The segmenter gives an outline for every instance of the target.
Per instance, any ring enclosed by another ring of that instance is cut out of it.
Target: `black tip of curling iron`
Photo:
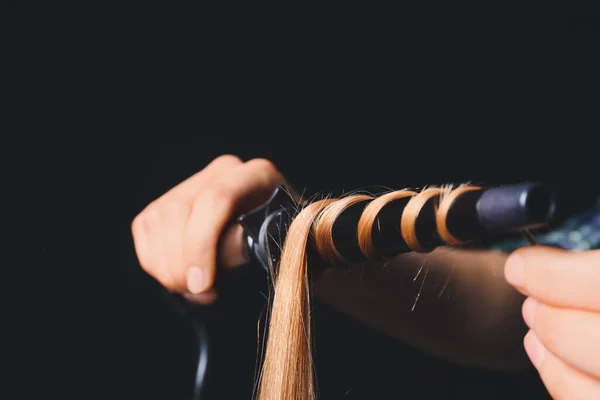
[[[555,213],[555,197],[553,191],[546,185],[539,183],[526,183],[515,185],[486,189],[477,203],[477,209],[481,226],[488,232],[501,232],[534,228],[549,222]]]
[[[446,222],[449,232],[458,239],[465,240],[474,239],[481,236],[488,236],[539,227],[549,223],[555,213],[555,194],[547,185],[539,183],[524,183],[518,184],[488,188],[478,191],[471,191],[463,194],[455,200],[447,214]]]

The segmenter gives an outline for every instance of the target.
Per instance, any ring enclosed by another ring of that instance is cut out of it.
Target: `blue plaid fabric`
[[[569,219],[560,226],[548,233],[535,235],[536,240],[539,244],[557,247],[569,250],[580,251],[596,249],[600,249],[600,199],[594,207]],[[491,249],[501,251],[510,252],[530,244],[524,237],[523,239],[511,240],[497,243],[491,246]]]

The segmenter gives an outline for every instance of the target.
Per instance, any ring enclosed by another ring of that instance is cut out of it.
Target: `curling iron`
[[[376,217],[377,229],[371,230],[375,252],[383,258],[415,251],[415,242],[419,252],[429,252],[442,245],[458,245],[501,234],[516,232],[523,232],[531,242],[535,243],[529,231],[549,224],[555,213],[555,195],[549,187],[541,183],[524,183],[520,184],[485,188],[470,187],[466,190],[451,191],[441,203],[440,193],[427,197],[412,216],[413,238],[410,246],[402,234],[401,225],[412,195],[391,201],[381,208]],[[236,222],[242,226],[249,256],[252,262],[269,272],[272,266],[277,265],[289,225],[298,212],[298,205],[284,186],[276,188],[267,201],[257,208],[237,218]],[[337,250],[348,261],[363,261],[367,258],[361,250],[358,241],[358,224],[363,211],[372,199],[358,202],[345,209],[336,219],[332,227],[332,239]],[[194,393],[195,400],[202,396],[208,359],[208,346],[204,320],[207,316],[202,308],[194,307],[179,298],[176,302],[178,310],[189,316],[193,323],[199,340],[199,361]],[[329,268],[334,266],[325,262],[316,262],[310,267]],[[444,210],[444,221],[438,221],[438,210]]]
[[[443,245],[454,245],[506,233],[522,232],[527,235],[529,230],[547,225],[554,216],[556,202],[553,191],[546,185],[541,183],[524,183],[519,184],[485,188],[472,188],[473,190],[464,191],[446,203],[447,207],[443,236],[439,232],[435,214],[439,196],[431,196],[421,208],[414,223],[416,238],[424,253]],[[283,187],[278,187],[264,204],[250,212],[239,217],[237,221],[244,229],[248,251],[251,259],[267,270],[278,261],[287,230],[297,211],[297,205]],[[376,223],[378,228],[372,230],[373,234],[372,239],[377,253],[383,257],[389,257],[413,251],[407,244],[400,231],[400,223],[410,197],[405,197],[389,203],[378,213]],[[335,221],[332,231],[332,237],[337,250],[349,261],[363,261],[367,258],[360,250],[357,238],[357,227],[362,212],[370,200],[366,200],[350,206]],[[324,263],[318,263],[322,267],[332,267]]]

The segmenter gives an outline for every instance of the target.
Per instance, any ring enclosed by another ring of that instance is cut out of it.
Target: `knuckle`
[[[144,224],[148,227],[152,225],[154,221],[156,221],[160,213],[160,209],[163,201],[162,199],[157,199],[148,205],[140,214],[141,218],[144,220]]]
[[[146,241],[151,234],[152,230],[152,223],[150,219],[146,213],[141,213],[135,217],[131,224],[131,233],[135,244],[139,245],[142,241]]]
[[[261,158],[255,158],[247,163],[254,168],[263,176],[270,181],[274,180],[279,179],[280,175],[281,175],[276,165],[271,161],[267,159]]]
[[[277,168],[273,162],[267,159],[263,158],[256,158],[249,161],[248,160],[248,164],[259,170],[271,172],[273,172],[277,171]]]
[[[213,162],[218,163],[242,164],[243,162],[238,156],[230,154],[225,154],[216,158]]]
[[[148,233],[151,227],[151,222],[154,218],[156,214],[157,202],[156,200],[146,206],[133,220],[131,225],[132,233],[139,234],[143,232]]]

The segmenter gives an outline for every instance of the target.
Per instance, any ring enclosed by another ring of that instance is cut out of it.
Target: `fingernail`
[[[216,292],[214,290],[210,290],[208,291],[203,293],[197,294],[187,294],[187,293],[182,296],[192,303],[204,305],[213,303],[216,300],[217,296]]]
[[[542,361],[546,350],[542,343],[539,340],[537,336],[534,332],[530,330],[525,337],[524,342],[524,346],[528,356],[535,367],[538,368]]]
[[[206,290],[207,282],[207,275],[205,270],[201,268],[193,266],[189,268],[187,272],[187,283],[188,291],[193,294],[199,294]]]
[[[523,304],[522,313],[524,321],[529,328],[533,328],[534,321],[536,309],[538,305],[538,303],[534,298],[528,297]]]
[[[511,255],[506,262],[505,267],[505,278],[511,285],[516,286],[522,286],[524,279],[524,263],[523,258],[519,255]]]

